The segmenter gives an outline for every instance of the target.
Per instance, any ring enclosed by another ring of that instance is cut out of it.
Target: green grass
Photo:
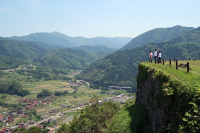
[[[126,108],[122,109],[110,120],[108,126],[109,124],[109,130],[110,132],[121,133],[153,133],[153,131],[151,127],[151,123],[150,122],[148,113],[144,106],[143,106],[139,104],[134,104]]]
[[[170,76],[175,78],[181,81],[182,81],[183,84],[190,85],[190,86],[200,88],[200,81],[199,83],[200,77],[200,61],[178,61],[178,64],[182,64],[180,63],[187,64],[185,63],[189,62],[191,71],[190,69],[189,73],[188,73],[186,68],[181,68],[179,67],[177,71],[175,64],[176,65],[174,61],[173,60],[171,65],[170,67],[169,62],[166,62],[165,65],[152,63],[146,62],[140,64],[143,64],[150,67],[154,68],[158,70],[169,74]]]
[[[70,112],[64,113],[68,116],[73,116],[76,112],[77,114],[76,110],[75,112]]]

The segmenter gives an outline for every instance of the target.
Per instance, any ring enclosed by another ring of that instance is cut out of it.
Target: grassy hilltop
[[[200,82],[199,84],[200,76],[200,61],[191,61],[185,60],[181,61],[178,61],[178,64],[187,64],[188,61],[190,69],[188,74],[187,69],[186,67],[178,67],[178,71],[176,68],[176,62],[174,61],[171,62],[171,65],[169,65],[169,61],[165,62],[165,65],[161,64],[150,63],[148,62],[140,63],[153,68],[154,68],[160,71],[162,71],[169,74],[171,78],[172,77],[173,77],[181,81],[182,83],[183,84],[188,85],[192,87],[200,88]]]
[[[200,125],[199,121],[200,117],[200,97],[199,99],[200,93],[199,91],[200,85],[199,81],[200,77],[200,61],[191,61],[183,60],[178,62],[178,64],[185,64],[189,61],[190,70],[188,74],[186,67],[178,67],[178,71],[176,68],[176,64],[173,60],[171,65],[169,65],[169,61],[165,62],[165,65],[146,62],[140,63],[138,67],[139,68],[138,83],[138,89],[139,89],[137,97],[138,103],[144,104],[148,108],[148,112],[150,116],[151,121],[159,122],[153,119],[155,117],[156,111],[162,111],[164,116],[162,120],[161,128],[159,128],[159,132],[200,132]],[[147,104],[141,103],[141,98],[142,94],[145,98]],[[140,88],[143,83],[147,85],[143,87],[143,88]],[[152,81],[157,81],[152,84],[147,84]],[[144,96],[141,92],[142,89],[145,91]]]

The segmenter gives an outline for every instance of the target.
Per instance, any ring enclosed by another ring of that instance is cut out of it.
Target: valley
[[[64,75],[60,77],[66,77],[66,79],[52,80],[44,80],[44,77],[40,80],[30,75],[29,71],[37,70],[37,66],[31,65],[26,66],[22,64],[20,68],[10,69],[6,69],[1,71],[3,75],[2,75],[0,79],[3,83],[7,80],[17,80],[22,88],[22,89],[27,90],[31,93],[23,97],[15,95],[7,94],[6,93],[0,94],[1,102],[0,115],[2,119],[1,128],[9,127],[9,129],[20,128],[19,125],[23,125],[24,127],[28,128],[39,125],[45,126],[51,128],[55,129],[61,124],[68,122],[72,120],[74,115],[77,115],[77,111],[91,103],[90,102],[93,96],[94,95],[98,97],[101,101],[113,100],[120,103],[125,103],[126,100],[130,99],[131,94],[124,90],[119,90],[107,89],[103,94],[101,89],[90,88],[90,83],[86,82],[82,80],[75,80],[74,76],[80,73],[80,70],[76,70],[71,71],[69,75]],[[37,97],[39,93],[43,90],[48,90],[52,94],[45,97]],[[56,95],[56,92],[67,92],[66,94]],[[122,94],[126,94],[123,96],[114,98],[115,96]],[[24,74],[18,73],[23,70],[27,70]],[[36,111],[36,113],[30,114],[30,112],[33,112]],[[9,106],[11,105],[16,105],[13,107]],[[24,124],[21,123],[23,120]],[[11,120],[7,121],[6,119]],[[7,104],[6,106],[3,104]]]

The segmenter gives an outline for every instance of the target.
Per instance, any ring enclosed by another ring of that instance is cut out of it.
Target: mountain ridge
[[[58,32],[54,32],[48,33],[44,32],[41,32],[37,33],[32,33],[28,35],[24,36],[17,36],[9,37],[9,39],[23,41],[36,41],[41,42],[47,44],[56,45],[60,45],[64,47],[77,47],[85,45],[90,45],[92,46],[97,45],[101,45],[113,48],[120,48],[129,42],[132,38],[128,37],[113,37],[115,38],[107,37],[96,37],[92,38],[76,37],[71,37]]]
[[[131,49],[137,47],[139,47],[146,44],[153,43],[157,43],[167,41],[182,34],[183,34],[195,29],[196,28],[190,27],[185,27],[178,25],[175,26],[166,28],[156,28],[143,33],[138,36],[134,38],[126,45],[119,50]]]

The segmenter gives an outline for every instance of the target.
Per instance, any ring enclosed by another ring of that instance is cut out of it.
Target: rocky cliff
[[[154,68],[150,67],[147,65],[140,63],[138,69],[139,67],[139,72],[137,80],[137,94],[136,103],[139,103],[143,105],[147,108],[152,126],[152,128],[155,133],[160,132],[199,132],[199,126],[200,124],[199,122],[200,114],[196,112],[199,111],[200,100],[199,96],[199,92],[194,88],[182,84],[182,81],[170,75],[164,71]],[[195,112],[195,108],[198,110]],[[191,117],[195,115],[195,117]]]

